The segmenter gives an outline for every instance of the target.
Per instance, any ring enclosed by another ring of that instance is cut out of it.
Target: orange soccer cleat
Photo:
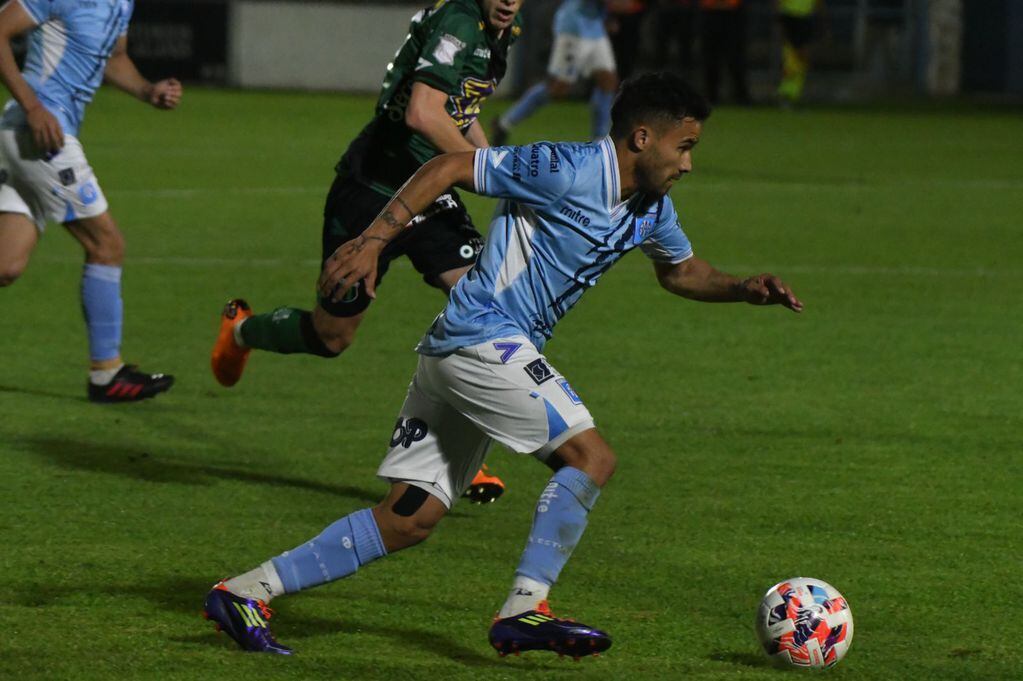
[[[463,497],[470,499],[471,502],[481,504],[494,502],[502,495],[505,489],[505,485],[498,477],[491,475],[486,465],[483,465],[477,473],[471,483],[468,489],[463,493]]]
[[[235,328],[238,324],[252,315],[251,307],[242,299],[232,299],[227,302],[221,314],[221,324],[219,333],[211,354],[211,367],[216,380],[225,387],[231,387],[239,381],[250,353],[250,349],[239,345],[235,340]]]

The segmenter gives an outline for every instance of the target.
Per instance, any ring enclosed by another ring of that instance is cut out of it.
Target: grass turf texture
[[[172,393],[144,404],[100,407],[85,401],[85,337],[77,294],[81,250],[59,227],[50,226],[22,280],[0,294],[5,361],[0,376],[0,623],[0,678],[446,678],[778,678],[754,642],[753,617],[763,590],[783,578],[804,574],[830,581],[849,598],[856,620],[855,642],[832,676],[851,679],[1009,679],[1023,670],[1020,565],[1020,304],[1023,125],[1016,113],[725,109],[715,113],[695,154],[696,170],[672,194],[698,254],[737,274],[771,270],[787,279],[806,302],[807,312],[689,303],[660,291],[642,254],[624,259],[560,326],[547,355],[571,380],[620,456],[620,469],[592,515],[590,527],[553,594],[555,610],[609,630],[616,641],[608,655],[576,665],[541,653],[499,660],[486,644],[486,628],[506,594],[546,472],[531,459],[496,450],[489,461],[510,489],[493,507],[458,506],[426,544],[367,568],[352,579],[275,602],[277,636],[299,652],[290,660],[243,654],[197,616],[208,585],[302,542],[338,517],[377,501],[385,487],[373,477],[416,362],[410,349],[444,302],[406,263],[393,267],[353,349],[338,361],[256,354],[236,389],[220,389],[208,371],[208,357],[222,301],[242,294],[260,311],[282,304],[312,305],[322,202],[339,154],[371,112],[369,97],[190,91],[176,114],[151,111],[115,93],[102,92],[89,113],[82,139],[127,239],[125,357],[179,378]],[[579,138],[589,126],[583,104],[550,106],[515,133],[515,140]],[[467,197],[478,224],[485,226],[492,204]]]

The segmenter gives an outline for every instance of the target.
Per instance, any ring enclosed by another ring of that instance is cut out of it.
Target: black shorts
[[[475,229],[460,197],[452,190],[437,199],[430,207],[415,219],[415,224],[386,246],[380,256],[377,277],[378,286],[391,262],[401,256],[407,256],[427,284],[438,286],[440,273],[474,264],[483,245],[483,236]],[[329,191],[325,206],[322,236],[322,261],[326,260],[339,246],[361,234],[379,214],[390,199],[348,176],[338,175]],[[363,312],[372,301],[358,284],[343,301],[335,302],[320,297],[319,305],[333,317],[351,317]]]
[[[815,23],[812,16],[802,17],[797,17],[783,14],[779,16],[781,23],[784,37],[786,42],[790,43],[794,48],[799,49],[807,45],[812,42],[815,36]]]

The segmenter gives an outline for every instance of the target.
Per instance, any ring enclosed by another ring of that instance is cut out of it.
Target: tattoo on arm
[[[388,226],[395,230],[401,230],[404,225],[399,222],[391,213],[389,210],[385,210],[381,215],[380,218],[389,225]]]
[[[410,221],[415,216],[413,212],[409,207],[407,203],[402,199],[400,195],[395,195],[394,200],[401,204],[404,209],[408,212]]]

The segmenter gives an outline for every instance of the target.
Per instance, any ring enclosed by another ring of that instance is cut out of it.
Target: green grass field
[[[534,461],[497,448],[489,461],[510,487],[502,501],[484,508],[459,505],[426,544],[368,567],[352,579],[275,601],[277,636],[300,653],[290,658],[244,655],[197,616],[208,585],[297,545],[340,516],[375,502],[386,488],[374,476],[416,361],[411,348],[444,302],[406,263],[393,267],[355,346],[338,361],[256,354],[242,383],[228,391],[215,384],[207,363],[222,301],[242,294],[260,311],[283,304],[311,306],[318,265],[321,205],[337,158],[372,110],[369,97],[190,91],[176,113],[157,112],[105,91],[89,112],[82,140],[127,238],[125,357],[179,378],[170,394],[140,405],[98,406],[85,401],[86,345],[77,296],[81,249],[60,227],[50,226],[22,280],[0,293],[0,538],[0,679],[426,679],[781,679],[756,646],[752,619],[763,590],[790,575],[818,576],[845,592],[857,620],[849,656],[829,675],[845,679],[1017,679],[1023,677],[1023,529],[1021,312],[1017,285],[1023,274],[1023,121],[1017,112],[898,110],[719,110],[707,124],[692,173],[672,195],[698,254],[736,274],[769,270],[788,280],[807,305],[801,317],[784,310],[690,303],[662,292],[642,254],[627,257],[562,323],[546,354],[578,390],[621,459],[618,472],[591,516],[590,527],[552,596],[555,610],[610,630],[616,641],[608,655],[575,663],[539,653],[501,660],[486,645],[486,628],[505,595],[547,472]],[[583,137],[589,123],[582,103],[548,108],[520,130],[516,141]],[[491,203],[469,199],[477,224],[486,225]]]

